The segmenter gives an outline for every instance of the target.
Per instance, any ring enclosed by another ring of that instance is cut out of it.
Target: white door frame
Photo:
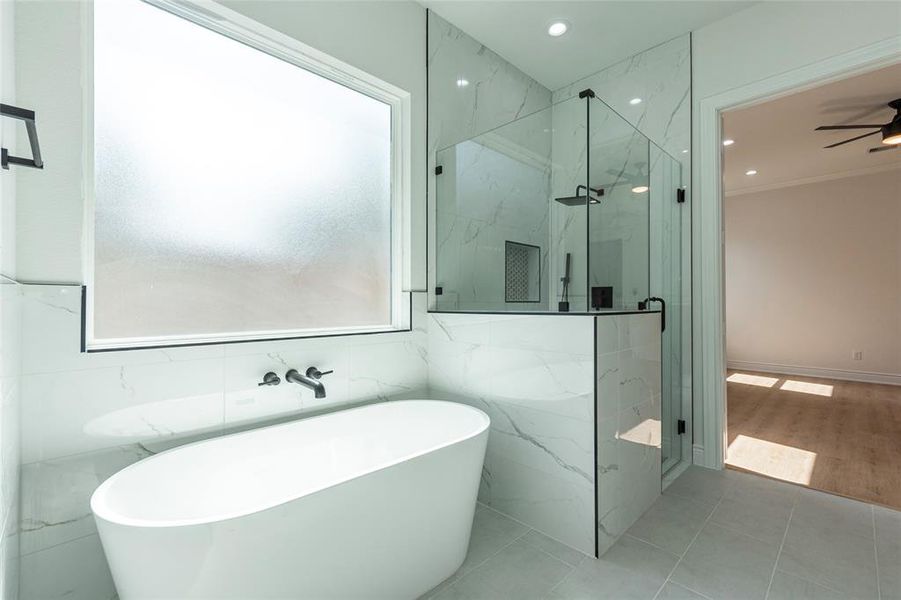
[[[814,87],[855,74],[877,69],[901,61],[901,35],[879,42],[700,100],[695,117],[698,121],[697,151],[694,157],[697,176],[695,193],[697,243],[695,247],[696,299],[699,309],[695,314],[695,334],[700,343],[695,345],[693,358],[699,370],[700,380],[696,382],[695,398],[700,400],[703,412],[702,434],[695,441],[694,463],[721,470],[724,466],[726,447],[726,390],[724,256],[724,233],[722,180],[721,113],[726,110],[747,106]]]

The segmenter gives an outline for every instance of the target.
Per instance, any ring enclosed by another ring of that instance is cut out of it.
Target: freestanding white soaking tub
[[[308,599],[355,598],[413,599],[449,577],[463,562],[467,550],[490,421],[484,413],[466,405],[436,401],[414,400],[381,403],[217,438],[177,448],[139,461],[112,476],[95,491],[91,503],[103,546],[121,599]]]

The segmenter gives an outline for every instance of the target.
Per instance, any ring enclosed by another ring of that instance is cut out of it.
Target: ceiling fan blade
[[[815,129],[816,131],[827,130],[835,130],[858,129],[864,129],[881,128],[885,125],[881,124],[862,124],[860,125],[842,125],[824,126],[820,126]]]
[[[869,149],[868,153],[872,153],[890,150],[897,150],[901,145],[884,145],[886,146],[877,147]]]
[[[825,146],[824,149],[832,148],[852,142],[869,136],[878,134],[881,132],[877,130],[872,132],[851,138],[840,142]]]

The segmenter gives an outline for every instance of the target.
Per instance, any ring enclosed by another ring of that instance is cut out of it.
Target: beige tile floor
[[[460,571],[424,597],[436,600],[469,599],[512,600],[617,599],[706,599],[717,600],[848,599],[901,600],[901,512],[735,471],[714,471],[692,467],[676,480],[649,511],[599,561],[585,556],[482,505],[477,509],[469,553]]]

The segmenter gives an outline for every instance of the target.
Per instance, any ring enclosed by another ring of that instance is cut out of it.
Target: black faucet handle
[[[334,370],[323,371],[319,371],[316,367],[309,367],[306,372],[307,377],[310,377],[316,379],[320,379],[322,376],[330,374],[334,372]]]
[[[280,377],[276,373],[272,372],[267,372],[263,377],[262,382],[258,383],[258,386],[270,386],[279,385],[281,381]]]

